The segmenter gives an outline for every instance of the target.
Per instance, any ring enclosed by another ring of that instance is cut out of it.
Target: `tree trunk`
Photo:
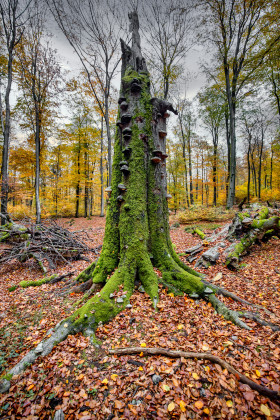
[[[248,174],[247,189],[247,201],[249,205],[250,202],[250,170],[251,172],[250,163],[250,145],[248,146],[247,157]]]
[[[213,206],[216,206],[217,204],[217,146],[218,140],[215,139],[214,144],[213,169]]]
[[[8,193],[9,186],[8,177],[9,159],[10,137],[10,113],[11,115],[10,106],[10,97],[12,82],[12,74],[13,52],[13,48],[10,47],[9,50],[8,64],[7,73],[7,84],[5,98],[5,122],[3,136],[4,140],[3,145],[2,154],[1,177],[2,175],[1,186],[1,225],[7,224],[7,215]]]
[[[39,110],[36,109],[36,119],[35,140],[35,153],[36,159],[35,180],[35,192],[36,214],[36,224],[39,225],[41,224],[41,214],[40,193],[40,142],[40,119]]]
[[[84,160],[84,176],[85,180],[84,193],[84,216],[85,218],[89,216],[88,208],[89,200],[89,186],[88,188],[89,175],[88,160],[89,162],[88,149],[88,145],[87,141],[85,141],[85,145]]]
[[[261,141],[259,156],[259,160],[258,175],[258,198],[260,201],[261,195],[261,181],[262,163],[263,146],[264,140],[264,130],[262,126]]]
[[[105,92],[105,120],[107,136],[108,144],[108,184],[111,185],[112,177],[112,145],[110,129],[109,114],[109,99],[107,94]]]
[[[81,150],[80,137],[80,132],[79,135],[78,143],[77,160],[77,174],[76,193],[76,200],[75,217],[78,218],[79,216],[79,210],[80,192],[80,154]]]
[[[188,153],[189,172],[190,192],[190,204],[192,205],[194,204],[193,193],[193,185],[192,172],[192,168],[191,151],[191,141],[190,137],[191,135],[190,131],[191,131],[189,128],[189,132],[187,137]]]
[[[104,177],[103,172],[104,174],[103,167],[103,116],[101,119],[101,126],[100,145],[100,180],[101,186],[100,188],[101,200],[100,217],[104,217]]]
[[[225,114],[225,119],[226,133],[227,151],[227,166],[226,185],[226,199],[228,199],[229,182],[230,164],[230,150],[231,148],[230,143],[231,145],[230,137],[229,122],[228,107],[226,107]]]
[[[272,189],[272,183],[273,167],[273,156],[274,152],[272,146],[271,147],[271,152],[270,167],[270,189]]]
[[[190,204],[189,202],[188,187],[188,179],[186,153],[186,141],[184,132],[183,127],[181,116],[179,114],[179,120],[181,131],[183,147],[183,155],[185,174],[185,187],[186,193],[187,205],[189,208]]]

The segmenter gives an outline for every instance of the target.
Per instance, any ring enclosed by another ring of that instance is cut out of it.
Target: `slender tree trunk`
[[[56,168],[55,186],[55,215],[57,218],[58,212],[58,183],[60,167],[60,146],[59,144],[58,149],[57,161]]]
[[[190,135],[191,137],[190,128],[189,131],[187,138],[188,154],[189,173],[190,191],[190,204],[192,205],[194,204],[193,193],[193,185],[192,170],[192,166],[191,149],[191,142]]]
[[[88,179],[89,175],[88,170],[88,144],[86,140],[84,144],[85,149],[84,156],[84,177],[85,181],[84,192],[84,216],[85,218],[89,215],[88,210],[89,191],[88,190]]]
[[[202,206],[204,203],[204,181],[203,183],[204,177],[204,154],[202,149],[201,162],[201,178],[202,182],[201,183],[201,196]]]
[[[185,186],[186,194],[187,204],[188,208],[190,206],[188,188],[188,176],[186,152],[186,141],[182,123],[181,116],[179,116],[179,120],[181,131],[182,139],[183,151],[183,155],[185,174]]]
[[[257,197],[258,195],[257,180],[255,164],[253,158],[251,154],[251,160],[252,164],[251,165],[253,178],[254,188],[255,193],[253,194]]]
[[[250,202],[250,175],[251,171],[250,164],[250,144],[247,151],[247,160],[248,172],[247,189],[247,201],[249,205]]]
[[[231,138],[230,145],[230,161],[229,182],[229,186],[227,204],[227,208],[231,208],[234,204],[235,200],[235,196],[236,176],[236,144],[235,121],[235,105],[233,102],[230,107],[230,140]]]
[[[104,141],[103,137],[104,133],[103,128],[103,117],[101,117],[101,125],[100,144],[100,173],[101,193],[100,191],[101,196],[101,200],[100,217],[104,217],[104,178],[103,159],[103,141]]]
[[[259,155],[259,159],[258,176],[258,197],[259,201],[261,197],[261,181],[262,163],[263,146],[264,140],[264,131],[262,126],[261,142]]]
[[[273,157],[274,151],[271,145],[271,152],[270,167],[270,189],[272,189],[272,183],[273,167]]]
[[[80,155],[81,151],[80,136],[80,132],[79,135],[78,143],[77,160],[77,174],[76,193],[76,200],[75,217],[78,218],[79,216],[79,211],[80,193]]]
[[[40,193],[40,153],[41,149],[40,140],[40,130],[41,126],[40,121],[40,116],[39,111],[40,110],[36,109],[36,121],[35,142],[35,154],[36,158],[35,179],[35,192],[36,214],[36,224],[39,225],[41,224],[41,212]]]
[[[214,143],[213,163],[213,206],[216,206],[217,204],[217,142],[219,142],[215,140]]]
[[[230,164],[230,156],[231,144],[230,137],[229,120],[228,107],[226,107],[225,116],[226,135],[227,153],[227,166],[226,185],[226,199],[228,199],[229,182]]]
[[[199,163],[198,156],[197,154],[196,170],[196,203],[198,200],[198,194],[199,184],[198,186],[199,180]]]
[[[7,221],[7,212],[8,198],[9,182],[8,178],[9,162],[10,136],[10,97],[12,82],[12,75],[13,53],[13,49],[9,48],[9,52],[7,72],[7,84],[5,96],[5,122],[3,135],[4,139],[2,153],[2,159],[1,174],[2,178],[1,183],[1,225],[4,225]]]
[[[4,137],[5,126],[4,121],[3,103],[2,98],[2,76],[0,72],[0,115],[1,129],[3,137]]]
[[[105,95],[105,120],[107,136],[108,144],[108,184],[111,185],[112,179],[112,145],[110,129],[109,114],[109,99],[107,95]]]

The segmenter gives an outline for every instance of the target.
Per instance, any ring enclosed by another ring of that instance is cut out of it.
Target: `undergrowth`
[[[231,209],[227,210],[223,207],[211,207],[211,208],[199,206],[194,205],[187,209],[179,213],[178,218],[179,222],[183,224],[189,224],[195,222],[220,222],[232,219],[234,217],[235,211]],[[196,227],[198,226],[196,223]]]

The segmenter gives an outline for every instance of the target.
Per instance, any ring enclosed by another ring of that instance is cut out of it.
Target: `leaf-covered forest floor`
[[[17,377],[13,378],[9,393],[0,396],[0,419],[51,419],[57,409],[62,408],[66,419],[208,419],[280,419],[280,407],[265,397],[238,382],[236,378],[218,365],[205,361],[174,359],[158,356],[109,356],[106,351],[111,348],[139,346],[146,347],[161,347],[175,350],[209,352],[226,360],[235,368],[253,380],[274,390],[280,391],[280,333],[246,320],[252,331],[242,330],[215,313],[213,307],[202,300],[196,301],[186,296],[176,296],[161,287],[159,309],[156,313],[148,296],[137,289],[131,299],[132,309],[126,309],[111,322],[98,328],[96,335],[102,346],[95,349],[83,335],[70,336],[56,347],[46,358],[40,358]],[[35,280],[43,277],[35,264],[30,261],[24,264],[14,262],[0,267],[0,373],[11,367],[30,349],[34,348],[56,323],[71,313],[73,304],[82,297],[78,294],[61,296],[62,283],[37,287],[19,288],[12,292],[7,289],[23,280]],[[273,239],[268,243],[254,246],[248,256],[244,257],[239,271],[231,272],[220,262],[207,270],[201,269],[209,279],[253,303],[261,304],[276,315],[269,320],[279,324],[280,296],[280,239]],[[104,233],[105,219],[94,217],[90,220],[81,218],[74,221],[64,219],[61,223],[73,231],[81,230],[80,235],[91,247],[101,245]],[[198,243],[199,239],[184,231],[182,226],[171,229],[171,237],[178,253]],[[73,270],[77,274],[90,263],[84,261],[75,261],[70,265],[60,266],[55,272],[61,275]],[[232,309],[251,310],[229,299],[221,298]],[[154,373],[162,378],[158,384],[154,384]],[[208,234],[212,233],[213,224],[207,224]],[[87,258],[97,258],[94,253],[88,253]],[[269,319],[262,310],[262,318]]]

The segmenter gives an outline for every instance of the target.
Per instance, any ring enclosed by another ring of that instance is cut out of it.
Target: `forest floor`
[[[262,385],[280,392],[280,332],[273,333],[270,328],[259,326],[250,320],[246,321],[252,329],[248,332],[237,327],[216,314],[212,306],[203,300],[196,301],[186,296],[175,296],[161,287],[159,309],[155,311],[148,296],[136,290],[131,299],[132,309],[126,309],[108,324],[98,328],[96,335],[102,346],[96,349],[82,334],[70,336],[63,342],[56,346],[48,356],[41,358],[12,380],[9,393],[0,395],[0,419],[51,419],[57,409],[62,409],[66,419],[208,419],[280,419],[280,407],[265,397],[238,382],[236,378],[218,365],[206,361],[175,359],[159,356],[109,356],[106,351],[111,348],[139,346],[168,348],[175,350],[209,352],[225,360],[242,373]],[[73,304],[82,296],[74,293],[63,298],[59,293],[64,283],[17,289],[11,293],[7,289],[23,280],[35,280],[43,277],[37,266],[30,261],[23,264],[14,261],[0,268],[0,373],[12,367],[29,350],[35,347],[51,328],[73,311]],[[207,270],[201,269],[209,280],[222,286],[251,302],[262,305],[276,315],[269,320],[276,322],[280,312],[280,239],[273,239],[267,243],[253,246],[250,254],[243,258],[240,270],[231,273],[221,261]],[[90,220],[80,219],[59,221],[72,231],[80,231],[82,237],[92,248],[102,244],[105,224],[105,218],[94,217]],[[178,253],[198,243],[199,239],[186,232],[182,226],[171,229],[171,237]],[[60,266],[55,272],[61,275],[74,270],[76,275],[89,264],[85,261],[76,261],[68,265]],[[252,310],[229,299],[221,298],[231,309]],[[160,375],[161,381],[156,386],[151,378],[155,374]],[[217,224],[207,223],[208,234],[212,233]],[[96,258],[95,254],[88,253],[87,258]],[[266,314],[262,311],[261,315],[266,318]]]

